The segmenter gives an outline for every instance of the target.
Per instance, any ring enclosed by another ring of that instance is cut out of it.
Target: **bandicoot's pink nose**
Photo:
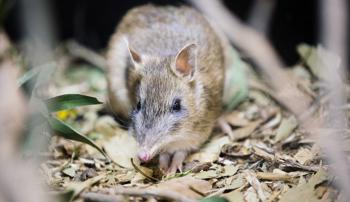
[[[139,159],[143,162],[147,162],[151,160],[151,157],[149,153],[145,151],[139,151],[138,156]]]

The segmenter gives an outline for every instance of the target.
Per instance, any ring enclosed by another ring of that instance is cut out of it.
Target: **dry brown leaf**
[[[310,150],[306,148],[300,148],[296,154],[295,153],[294,157],[296,160],[298,162],[304,165],[311,161],[315,156],[315,153],[314,153]]]
[[[327,174],[324,169],[320,169],[314,176],[312,176],[308,182],[302,182],[297,186],[289,190],[281,196],[280,202],[297,202],[308,200],[308,202],[321,202],[321,199],[317,198],[315,191],[315,185],[319,184],[324,181],[327,180]]]
[[[294,130],[297,126],[298,123],[297,122],[296,118],[293,116],[292,116],[288,118],[284,118],[281,123],[278,129],[277,128],[277,132],[273,142],[276,143],[281,141],[287,138]]]
[[[89,179],[83,182],[72,182],[67,185],[65,189],[67,191],[73,191],[73,197],[76,196],[84,190],[91,187],[93,185],[103,179],[105,176],[106,175],[102,174]]]
[[[62,170],[62,174],[63,173],[68,176],[73,178],[74,177],[75,177],[77,170],[76,166],[70,166]]]
[[[260,91],[257,91],[253,90],[249,93],[249,97],[255,101],[255,102],[261,106],[267,106],[272,103],[272,101],[269,96],[268,96],[264,93]]]
[[[244,197],[245,201],[250,202],[260,202],[259,197],[258,199],[258,195],[256,191],[253,187],[249,187],[244,194]]]
[[[245,118],[244,113],[240,112],[235,112],[235,111],[225,115],[224,118],[230,125],[235,126],[241,127],[244,126],[248,125],[250,122]]]
[[[255,174],[251,171],[246,170],[244,173],[245,173],[245,176],[248,183],[255,189],[259,199],[262,201],[266,201],[269,196],[264,190],[261,183],[260,182],[257,178]]]
[[[215,168],[215,170],[202,171],[198,173],[197,173],[193,176],[198,179],[207,179],[225,177],[232,176],[236,174],[239,168],[239,166],[229,165],[227,165],[223,167],[219,167]]]
[[[264,130],[271,128],[273,128],[277,126],[279,123],[280,125],[280,123],[282,119],[282,115],[280,111],[278,111],[275,116],[275,117],[270,120],[265,124],[264,125],[261,129]]]
[[[233,131],[234,136],[232,137],[235,138],[231,141],[239,140],[242,139],[247,138],[259,127],[262,122],[261,120],[257,120],[259,121],[254,121],[250,123],[246,126],[244,127]]]
[[[136,173],[131,181],[131,184],[135,184],[143,182],[146,178],[145,176],[146,174],[147,176],[151,176],[153,175],[153,171],[152,169],[141,166],[138,166],[138,167],[145,175],[138,172]]]
[[[248,107],[245,112],[245,116],[247,119],[253,121],[251,120],[255,120],[260,117],[260,110],[258,106],[254,104],[253,104],[249,106]]]
[[[291,182],[293,179],[293,177],[287,174],[272,173],[268,172],[257,172],[256,174],[258,179],[262,180],[275,181],[284,181]]]
[[[226,165],[225,167],[224,165],[223,171],[220,175],[220,177],[223,177],[232,176],[236,174],[239,168],[239,166],[230,165]]]
[[[242,157],[242,158],[250,156],[252,153],[252,149],[249,147],[245,147],[244,145],[238,144],[232,143],[234,144],[229,145],[225,145],[222,149],[221,153],[228,156],[233,157]]]
[[[138,144],[134,138],[126,131],[118,130],[120,131],[115,134],[115,136],[111,138],[106,140],[103,144],[103,148],[104,147],[106,152],[111,159],[116,163],[121,166],[127,168],[133,168],[132,164],[131,163],[131,159],[134,159],[135,164],[139,165],[139,162],[137,156],[138,148]]]
[[[237,175],[226,178],[225,178],[221,180],[216,183],[216,187],[221,187],[225,190],[231,190],[235,189],[240,188],[246,185],[246,183],[247,183],[242,174],[237,174]]]
[[[193,176],[197,179],[206,179],[215,178],[219,177],[219,173],[215,170],[209,170],[207,171],[202,171],[198,173],[197,173]]]
[[[202,180],[187,176],[184,177],[176,178],[156,184],[148,188],[149,189],[166,190],[170,190],[176,192],[177,192],[182,195],[190,198],[197,199],[201,198],[202,196],[196,192],[204,193],[204,194],[208,192],[211,188],[212,187],[210,183],[204,180]]]
[[[267,152],[262,149],[261,149],[258,147],[254,146],[253,148],[254,154],[262,158],[267,161],[272,162],[275,160],[275,156],[274,155]]]
[[[244,199],[243,193],[239,192],[241,191],[236,190],[234,191],[232,191],[228,193],[221,195],[223,197],[227,199],[228,201],[233,202],[245,202]]]
[[[222,146],[231,142],[228,136],[223,136],[221,137],[213,137],[213,138],[209,140],[209,142],[202,147],[199,151],[187,157],[186,162],[194,161],[205,162],[213,162],[217,160],[220,154]]]

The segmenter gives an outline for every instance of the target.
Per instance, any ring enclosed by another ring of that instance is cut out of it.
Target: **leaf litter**
[[[262,79],[251,70],[239,74],[248,76],[239,82],[229,81],[241,85],[249,85],[249,90],[244,86],[236,87],[235,91],[243,89],[242,95],[234,104],[236,108],[223,114],[214,131],[210,140],[185,160],[183,172],[170,177],[163,176],[157,165],[157,160],[145,165],[137,161],[136,154],[138,147],[137,143],[121,123],[117,122],[105,107],[88,106],[77,109],[74,116],[56,116],[71,124],[103,150],[110,159],[106,158],[85,144],[68,140],[61,137],[53,137],[48,148],[49,159],[45,160],[40,167],[46,182],[52,190],[62,193],[70,192],[73,201],[79,201],[94,196],[97,201],[106,197],[122,197],[123,200],[140,201],[166,200],[193,201],[200,199],[204,201],[227,201],[242,202],[265,201],[281,201],[285,202],[302,201],[306,198],[310,201],[335,201],[337,191],[332,185],[331,177],[327,175],[328,166],[322,158],[322,154],[318,148],[299,125],[294,116],[290,113],[274,99],[273,91],[263,84]],[[88,72],[79,70],[88,68],[91,74],[96,74],[95,67],[87,62],[68,64],[64,72],[55,72],[55,84],[52,96],[63,94],[65,89],[81,94],[91,96],[104,103],[109,103],[106,99],[107,90],[105,78],[99,74],[87,76]],[[312,64],[319,60],[318,47],[310,47],[303,44],[298,50],[305,63],[295,66],[304,70],[289,71],[313,94],[319,95],[321,85],[316,85],[319,81],[315,78],[322,77]],[[322,102],[315,110],[322,110]],[[74,76],[68,77],[59,74],[69,75],[71,71]],[[84,77],[94,78],[92,82]],[[92,83],[99,82],[98,88]]]

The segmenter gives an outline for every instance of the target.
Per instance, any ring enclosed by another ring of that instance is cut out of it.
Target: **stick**
[[[81,197],[90,201],[103,202],[119,202],[125,201],[124,197],[121,196],[111,195],[99,193],[87,192],[89,193],[83,193],[82,192]]]
[[[131,188],[123,188],[117,187],[119,188],[111,189],[108,191],[118,195],[127,195],[132,196],[147,197],[151,196],[152,197],[158,197],[166,200],[184,202],[195,202],[196,200],[191,199],[180,194],[176,192],[168,190],[145,189]]]
[[[329,85],[327,90],[329,90],[329,118],[328,127],[343,130],[347,130],[347,120],[343,110],[338,109],[346,103],[346,90],[341,78],[343,75],[347,75],[346,69],[348,68],[346,39],[347,39],[347,16],[348,1],[344,0],[323,0],[321,3],[321,39],[325,46],[339,55],[342,61],[338,69],[328,70],[326,80]],[[321,131],[318,139],[319,143],[330,159],[335,164],[334,171],[338,177],[336,183],[342,188],[342,193],[346,198],[350,198],[350,175],[347,164],[347,156],[342,151],[341,144],[341,140],[343,136],[343,133],[330,133],[325,131]],[[336,67],[338,64],[333,64],[332,68]]]
[[[73,56],[81,58],[94,65],[104,70],[106,66],[106,59],[97,53],[80,44],[75,41],[68,41],[66,45],[66,46],[68,50]]]
[[[222,4],[220,0],[189,0],[213,21],[217,24],[231,41],[254,60],[260,68],[264,76],[270,83],[276,92],[276,96],[280,103],[281,103],[292,112],[296,114],[302,114],[308,107],[311,102],[311,98],[302,93],[297,87],[297,81],[292,76],[282,69],[283,63],[272,46],[265,37],[256,31],[240,22],[237,17],[231,14]]]

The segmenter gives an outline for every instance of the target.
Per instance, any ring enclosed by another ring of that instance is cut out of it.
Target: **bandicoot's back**
[[[114,111],[122,117],[131,119],[130,131],[134,134],[141,146],[140,159],[146,161],[158,154],[174,155],[173,162],[178,151],[185,152],[198,148],[208,137],[221,110],[224,76],[224,55],[221,41],[206,19],[196,11],[187,7],[158,7],[149,5],[133,9],[123,18],[111,40],[108,53],[108,79],[110,103]]]

